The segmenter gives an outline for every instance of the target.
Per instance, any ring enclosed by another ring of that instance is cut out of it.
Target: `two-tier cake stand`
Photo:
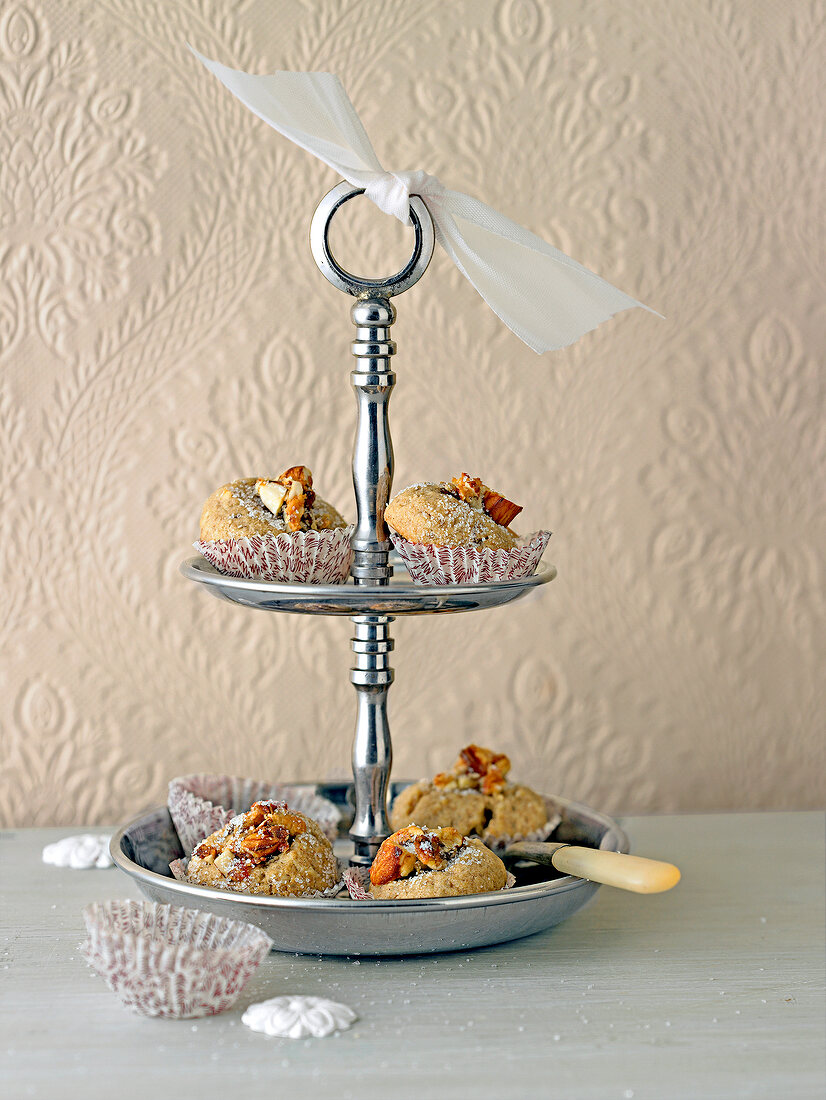
[[[386,815],[392,750],[386,699],[392,682],[390,625],[396,616],[468,611],[493,607],[515,600],[556,577],[555,567],[541,564],[534,575],[515,580],[461,585],[419,585],[394,570],[384,514],[393,481],[393,453],[387,409],[396,377],[390,366],[396,347],[389,334],[396,315],[391,299],[417,283],[429,264],[434,246],[434,225],[420,197],[411,195],[410,210],[415,239],[412,255],[403,269],[386,280],[359,279],[339,266],[330,249],[328,235],[334,213],[363,191],[342,182],[322,199],[311,222],[310,243],[317,264],[330,283],[355,298],[350,315],[357,329],[351,348],[356,365],[350,376],[359,408],[352,470],[358,519],[351,540],[354,553],[350,583],[341,585],[291,584],[234,578],[222,574],[200,557],[182,564],[183,575],[206,586],[213,596],[250,607],[291,613],[349,616],[354,626],[352,682],[358,694],[352,787],[318,784],[319,793],[353,803],[349,843],[343,838],[338,847],[355,865],[369,865],[383,839],[392,832]],[[247,896],[179,882],[169,877],[168,862],[183,854],[165,808],[142,815],[113,838],[112,849],[117,864],[137,879],[143,891],[155,900],[186,904],[248,920],[265,928],[281,950],[342,954],[398,954],[466,948],[520,937],[559,922],[586,903],[597,885],[563,875],[492,894],[417,901],[353,901],[347,897],[306,899]],[[627,838],[614,821],[581,805],[558,800],[563,819],[559,836],[610,850],[628,851]]]

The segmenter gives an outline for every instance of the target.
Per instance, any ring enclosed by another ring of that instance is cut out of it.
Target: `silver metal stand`
[[[353,550],[352,584],[325,585],[271,582],[223,575],[201,557],[189,559],[180,567],[185,576],[204,585],[216,597],[249,607],[289,613],[350,616],[355,628],[351,642],[355,660],[350,675],[358,700],[353,756],[355,813],[350,836],[354,845],[353,863],[370,864],[381,842],[391,832],[387,816],[387,795],[392,752],[386,697],[395,674],[389,664],[393,645],[389,630],[394,616],[460,612],[499,606],[520,598],[556,577],[555,567],[541,564],[534,575],[515,580],[456,585],[418,585],[405,573],[395,577],[388,557],[391,547],[383,517],[393,483],[393,451],[387,410],[396,376],[389,366],[396,347],[389,334],[396,315],[391,299],[416,283],[428,266],[434,248],[434,228],[422,199],[411,195],[410,212],[415,238],[412,255],[403,269],[385,281],[356,277],[338,265],[327,242],[330,223],[338,208],[364,192],[342,182],[324,197],[313,215],[310,233],[311,250],[321,271],[333,285],[356,299],[350,313],[357,330],[351,348],[356,363],[350,379],[356,395],[358,414],[352,469],[358,517],[352,539]]]
[[[330,223],[338,208],[364,192],[343,182],[324,196],[313,217],[310,232],[311,251],[321,271],[334,286],[357,298],[350,312],[357,331],[351,349],[357,364],[350,377],[357,398],[358,416],[352,468],[358,518],[352,538],[354,560],[351,571],[355,585],[388,586],[393,571],[388,559],[391,547],[384,521],[384,512],[391,493],[393,477],[393,449],[389,426],[389,402],[396,377],[389,364],[397,348],[389,333],[397,312],[389,299],[415,284],[429,265],[434,245],[434,229],[428,210],[420,198],[411,196],[410,212],[415,236],[413,253],[403,270],[386,280],[365,280],[341,268],[330,251],[328,237]],[[359,697],[352,761],[354,780],[355,814],[350,836],[354,844],[352,863],[370,865],[382,840],[391,832],[386,809],[392,750],[387,711],[387,694],[394,675],[388,659],[393,646],[389,631],[392,615],[354,615],[355,636],[351,639],[356,662],[349,675]]]
[[[342,269],[328,249],[329,222],[341,205],[362,193],[344,182],[327,194],[315,212],[310,232],[313,255],[328,281],[356,299],[350,314],[357,328],[352,350],[356,363],[350,378],[357,398],[358,419],[353,460],[353,480],[358,513],[352,541],[354,551],[351,584],[288,583],[224,575],[199,555],[182,563],[181,572],[220,599],[251,608],[295,614],[349,616],[354,624],[352,680],[358,700],[353,756],[355,814],[350,833],[353,863],[368,864],[390,829],[386,803],[392,753],[386,698],[392,681],[390,624],[395,616],[456,613],[501,606],[525,596],[556,577],[555,567],[541,562],[535,574],[513,580],[441,585],[414,583],[404,568],[394,576],[384,515],[393,482],[393,453],[387,409],[395,378],[389,366],[396,349],[389,332],[396,315],[390,299],[412,286],[426,270],[434,245],[434,228],[424,203],[414,195],[409,206],[416,240],[410,260],[398,274],[387,280],[363,280]],[[189,905],[258,924],[270,933],[278,950],[334,954],[405,954],[462,949],[514,939],[555,924],[581,907],[596,890],[596,883],[564,877],[486,894],[419,900],[413,903],[394,901],[248,895],[181,882],[168,876],[168,864],[182,852],[165,806],[134,820],[112,840],[113,858],[153,900]],[[565,815],[565,839],[626,852],[629,841],[615,823],[583,806],[553,803]],[[320,793],[344,801],[341,785],[327,786],[312,784]],[[343,839],[336,843],[342,857],[350,846]]]
[[[350,833],[354,846],[351,862],[370,866],[381,842],[392,831],[386,813],[387,793],[392,760],[392,747],[387,712],[387,696],[395,671],[389,666],[389,654],[394,645],[389,630],[392,616],[352,616],[356,634],[351,640],[356,666],[350,670],[350,678],[357,691],[358,705],[352,760],[354,783],[355,814]]]

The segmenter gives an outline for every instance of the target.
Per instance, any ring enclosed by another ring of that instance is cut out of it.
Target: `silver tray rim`
[[[116,866],[135,880],[157,885],[185,896],[196,898],[202,897],[251,907],[277,910],[286,909],[336,911],[349,914],[360,911],[373,914],[403,910],[446,912],[537,900],[593,884],[588,880],[567,875],[542,883],[514,887],[508,890],[456,897],[431,899],[355,900],[346,895],[327,898],[284,898],[265,895],[249,895],[186,883],[141,867],[123,853],[121,843],[126,833],[147,817],[166,809],[165,805],[148,808],[136,815],[114,834],[110,842],[110,854]],[[585,814],[606,826],[599,848],[624,853],[630,852],[630,841],[624,830],[613,818],[582,803],[552,795],[554,802],[562,808]]]
[[[179,571],[188,579],[207,586],[215,594],[234,602],[237,592],[241,603],[246,594],[280,602],[280,607],[263,604],[261,610],[289,610],[289,605],[312,603],[316,607],[304,613],[348,614],[368,612],[374,605],[387,614],[408,614],[417,612],[464,611],[496,606],[514,600],[524,593],[556,579],[557,571],[553,564],[540,562],[535,573],[530,576],[509,580],[450,585],[421,585],[397,573],[387,586],[356,586],[350,582],[334,585],[277,582],[229,576],[221,573],[202,556],[197,555],[180,562]]]

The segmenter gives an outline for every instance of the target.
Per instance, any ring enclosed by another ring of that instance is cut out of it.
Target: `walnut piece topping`
[[[255,803],[246,813],[236,818],[226,826],[221,836],[229,841],[223,849],[208,841],[204,841],[194,849],[193,856],[207,860],[214,860],[215,867],[230,881],[241,881],[249,876],[255,867],[267,861],[270,857],[288,851],[294,838],[308,831],[303,817],[290,811],[283,802],[267,800]]]
[[[294,466],[282,473],[276,480],[260,479],[256,482],[256,491],[264,506],[275,515],[281,514],[289,531],[307,530],[312,527],[312,510],[316,495],[312,487],[312,475],[310,470],[303,466]]]
[[[487,489],[483,495],[483,506],[488,515],[497,523],[507,528],[513,520],[523,509],[494,491]]]
[[[404,851],[391,842],[394,837],[390,837],[382,843],[371,866],[370,873],[371,884],[382,885],[395,880],[401,877],[401,857]]]
[[[294,466],[282,473],[278,479],[279,483],[290,489],[292,482],[298,482],[302,489],[311,489],[313,484],[311,471],[307,467],[301,466]]]
[[[255,861],[264,861],[275,853],[280,853],[288,850],[290,845],[290,835],[288,829],[282,825],[270,825],[265,823],[260,826],[258,830],[250,833],[239,842],[239,847]]]
[[[440,829],[440,841],[444,850],[451,851],[461,846],[464,842],[464,838],[460,832],[451,826],[447,826]]]
[[[433,780],[433,785],[442,790],[456,790],[479,789],[485,794],[492,794],[502,789],[506,782],[505,777],[510,769],[510,761],[506,755],[495,753],[488,749],[472,744],[462,749],[450,773],[438,773]]]
[[[502,789],[505,785],[505,778],[500,769],[495,765],[491,765],[482,780],[481,785],[482,794],[492,794]]]
[[[442,869],[446,864],[441,845],[439,839],[433,834],[424,833],[423,835],[414,837],[414,846],[415,854],[421,864],[430,869]]]
[[[297,814],[289,811],[285,803],[273,800],[266,800],[255,803],[243,817],[242,830],[253,830],[258,828],[263,824],[269,827],[282,826],[293,836],[306,832],[306,826],[302,818]]]
[[[498,524],[506,528],[523,509],[497,492],[484,485],[480,479],[464,472],[457,478],[453,478],[449,485],[442,491],[461,500],[477,511],[483,511]]]
[[[373,885],[383,885],[421,871],[442,869],[447,866],[448,858],[446,854],[461,846],[463,842],[463,836],[451,827],[428,831],[416,825],[410,825],[387,838],[380,847],[371,867],[370,880]]]
[[[433,785],[441,789],[449,789],[457,787],[457,777],[450,773],[437,773],[433,779]]]
[[[192,854],[204,860],[214,860],[219,852],[218,848],[212,844],[205,841],[201,842],[194,850]]]
[[[215,858],[215,866],[222,874],[226,875],[229,871],[235,857],[232,851],[228,847]]]
[[[259,479],[256,483],[256,490],[262,502],[265,506],[273,515],[277,516],[281,508],[288,491],[286,487],[276,482],[270,481],[263,479]]]
[[[497,766],[501,772],[506,773],[510,768],[510,760],[503,754],[498,754],[488,749],[472,744],[462,749],[453,771],[468,769],[483,777],[493,765]]]
[[[463,472],[460,477],[451,479],[451,485],[457,497],[478,510],[482,510],[482,494],[483,486],[480,479]]]

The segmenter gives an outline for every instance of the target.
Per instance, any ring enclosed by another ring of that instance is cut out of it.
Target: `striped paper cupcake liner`
[[[232,577],[288,583],[341,584],[348,579],[353,555],[350,539],[353,527],[328,530],[260,535],[243,538],[208,541],[197,541],[192,545],[221,573]]]
[[[99,974],[124,1005],[145,1016],[188,1018],[217,1014],[232,1005],[251,976],[272,947],[272,939],[256,926],[196,910],[146,901],[114,900],[88,905],[83,912],[88,937],[80,948],[88,964]]]
[[[540,530],[522,539],[511,550],[486,548],[450,547],[411,543],[391,530],[390,537],[415,583],[435,585],[484,583],[515,580],[534,574],[551,536],[550,532]]]
[[[318,822],[326,836],[332,841],[338,836],[340,812],[336,806],[310,788],[279,784],[268,781],[222,775],[195,774],[172,779],[169,784],[168,808],[185,853],[189,855],[194,847],[206,837],[221,828],[235,815],[247,811],[254,802],[271,800],[285,802],[292,809],[302,813]]]

